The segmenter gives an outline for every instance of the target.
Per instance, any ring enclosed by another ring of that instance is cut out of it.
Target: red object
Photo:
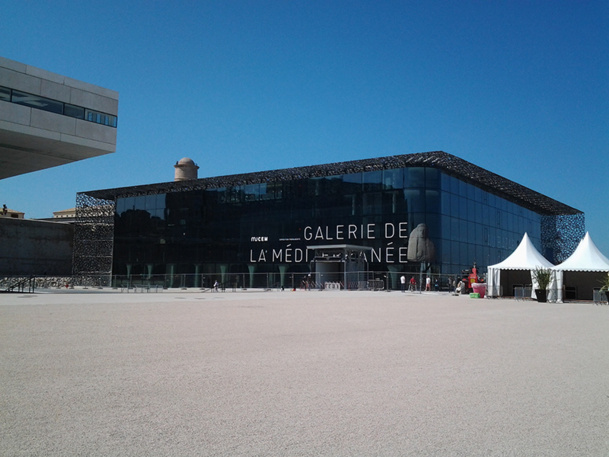
[[[470,290],[472,287],[472,285],[478,281],[476,273],[470,273],[468,277],[468,283]]]
[[[486,285],[483,283],[474,283],[472,285],[474,293],[478,293],[480,297],[480,298],[484,298],[486,289]]]

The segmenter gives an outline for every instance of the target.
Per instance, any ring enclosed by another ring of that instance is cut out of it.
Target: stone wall
[[[72,275],[72,268],[74,226],[69,224],[8,218],[0,218],[0,275]]]

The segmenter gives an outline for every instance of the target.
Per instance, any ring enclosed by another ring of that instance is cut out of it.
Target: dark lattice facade
[[[85,193],[78,193],[77,197],[75,234],[73,266],[75,275],[86,277],[92,280],[87,283],[104,285],[108,284],[112,271],[114,228],[115,200],[105,200],[93,197]]]

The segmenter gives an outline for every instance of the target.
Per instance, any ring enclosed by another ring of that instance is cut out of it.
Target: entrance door
[[[315,269],[316,281],[318,285],[324,285],[324,288],[326,283],[342,283],[344,274],[342,262],[336,262],[328,261],[318,260],[314,262]]]

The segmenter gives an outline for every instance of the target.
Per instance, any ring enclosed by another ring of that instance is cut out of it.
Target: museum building
[[[570,256],[585,233],[585,221],[583,212],[447,153],[438,151],[209,178],[197,179],[197,165],[186,157],[175,164],[175,181],[156,184],[83,192],[77,194],[74,273],[99,278],[100,283],[107,284],[118,278],[162,278],[166,287],[202,287],[214,279],[238,287],[267,287],[270,283],[292,288],[306,277],[316,284],[331,282],[347,288],[358,288],[372,277],[385,277],[389,287],[399,287],[399,276],[406,274],[456,275],[476,264],[479,272],[504,259],[515,249],[525,233],[544,256],[555,265]]]

